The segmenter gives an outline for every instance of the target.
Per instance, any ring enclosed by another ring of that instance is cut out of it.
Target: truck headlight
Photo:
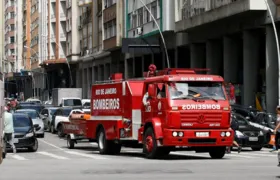
[[[28,138],[29,137],[33,137],[34,135],[34,133],[32,132],[28,133],[24,136]]]
[[[221,132],[221,136],[224,137],[225,137],[226,133],[225,132]]]
[[[229,137],[230,137],[231,133],[230,132],[226,132],[226,136]]]
[[[174,132],[172,133],[173,137],[177,137],[178,133],[176,132]]]

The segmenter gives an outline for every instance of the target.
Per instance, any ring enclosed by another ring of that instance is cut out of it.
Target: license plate
[[[19,140],[18,139],[14,139],[14,143],[19,143]]]
[[[196,132],[196,137],[209,137],[209,132]]]
[[[249,141],[258,141],[258,137],[249,137]]]

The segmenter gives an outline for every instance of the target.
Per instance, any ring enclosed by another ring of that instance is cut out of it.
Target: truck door
[[[165,116],[165,111],[166,95],[166,91],[165,84],[163,83],[157,83],[156,86],[156,95],[157,95],[155,99],[154,111],[153,114],[154,117],[159,117],[161,119],[166,119],[164,118]]]
[[[145,121],[154,117],[155,102],[156,96],[156,88],[155,88],[156,86],[152,83],[148,84],[146,84],[144,93],[145,93],[143,97],[143,103],[142,101],[143,105],[142,112],[143,120]],[[154,89],[154,93],[152,94],[148,92],[148,90],[150,87],[150,92],[153,87]]]

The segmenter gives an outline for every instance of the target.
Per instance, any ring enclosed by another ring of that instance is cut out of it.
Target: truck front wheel
[[[152,127],[150,127],[145,131],[144,138],[143,147],[143,151],[148,159],[153,159],[157,157],[159,150],[159,148],[158,148],[154,132]]]
[[[209,153],[211,157],[211,158],[216,159],[222,159],[224,157],[226,149],[226,147],[216,147],[212,148],[209,152]]]

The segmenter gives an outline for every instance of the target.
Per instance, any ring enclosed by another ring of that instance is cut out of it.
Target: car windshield
[[[50,114],[53,115],[57,109],[50,109]]]
[[[247,126],[250,124],[248,122],[243,116],[239,115],[235,114],[237,115],[232,115],[236,117],[235,118],[238,122],[239,125],[243,126]]]
[[[84,102],[84,107],[90,107],[90,102],[86,102],[85,104]]]
[[[15,115],[13,119],[13,123],[15,128],[29,127],[31,126],[31,122],[28,118],[27,116],[23,116]]]
[[[36,112],[41,112],[42,109],[44,109],[40,106],[32,106],[22,105],[22,107],[21,105],[19,109],[32,109],[38,111]]]
[[[65,116],[69,116],[71,111],[73,110],[71,109],[64,109],[63,112],[64,117]]]
[[[36,111],[15,111],[18,112],[27,114],[30,118],[35,119],[40,116],[38,114]]]
[[[171,82],[173,83],[168,83],[168,89],[170,98],[174,100],[175,99],[206,99],[221,100],[225,100],[226,98],[225,94],[222,87],[222,83],[218,82],[175,82],[177,83]]]
[[[80,99],[67,99],[65,100],[64,101],[64,105],[67,106],[82,106],[82,103]]]

